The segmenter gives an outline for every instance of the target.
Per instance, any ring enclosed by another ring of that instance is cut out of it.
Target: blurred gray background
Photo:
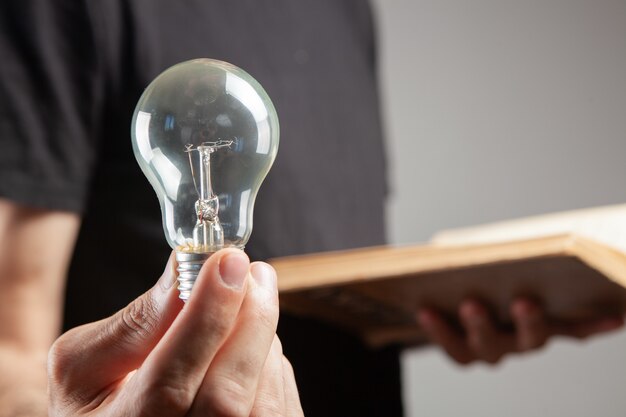
[[[388,212],[391,242],[400,243],[424,241],[437,230],[553,211],[626,202],[626,0],[374,0],[380,37],[381,78],[389,147],[388,154],[392,191]],[[580,343],[567,340],[555,340],[542,352],[509,358],[495,368],[479,364],[459,369],[435,349],[413,350],[403,355],[407,416],[521,417],[536,416],[626,416],[626,331]]]

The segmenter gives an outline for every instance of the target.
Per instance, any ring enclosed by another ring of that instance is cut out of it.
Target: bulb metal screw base
[[[187,301],[200,270],[205,262],[214,252],[202,253],[176,252],[176,259],[178,263],[177,272],[178,270],[178,279],[179,298],[185,301]]]

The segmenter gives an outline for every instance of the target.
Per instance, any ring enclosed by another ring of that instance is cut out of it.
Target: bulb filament
[[[186,144],[185,151],[189,156],[190,167],[195,188],[198,195],[198,199],[195,204],[195,209],[197,220],[193,233],[193,241],[194,251],[203,252],[213,252],[221,249],[224,245],[224,239],[223,230],[218,217],[219,211],[219,197],[214,193],[211,175],[211,155],[218,150],[222,148],[228,148],[233,144],[234,140],[219,140],[214,142],[204,142],[196,147],[191,144]],[[199,159],[199,188],[196,179],[191,153],[197,150]]]

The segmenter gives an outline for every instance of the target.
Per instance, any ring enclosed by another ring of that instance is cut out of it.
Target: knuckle
[[[252,403],[252,398],[250,394],[242,385],[231,379],[223,379],[220,384],[215,384],[216,388],[207,393],[200,399],[200,403],[203,409],[210,410],[210,415],[218,417],[248,417]]]
[[[69,354],[70,350],[66,339],[62,336],[54,342],[48,352],[47,369],[48,377],[55,382],[61,381],[66,374],[65,372],[72,361]]]
[[[146,295],[138,298],[133,301],[127,307],[120,311],[118,319],[118,323],[125,334],[136,335],[143,338],[151,334],[156,330],[160,315],[151,294],[147,293]]]
[[[89,403],[89,396],[84,390],[81,383],[82,379],[79,374],[81,370],[76,368],[77,358],[80,354],[80,350],[76,348],[80,343],[82,339],[76,336],[82,326],[69,331],[57,339],[50,348],[48,352],[46,367],[48,380],[48,396],[50,408],[60,415],[68,415],[73,414],[69,411],[76,407]]]
[[[279,406],[279,400],[278,395],[267,398],[259,398],[256,402],[250,415],[250,417],[276,417],[284,415],[283,411]]]
[[[190,408],[194,399],[194,393],[185,387],[174,384],[170,383],[163,383],[153,384],[147,391],[141,413],[141,417],[147,417],[167,415],[184,415]]]
[[[80,341],[76,342],[76,336],[82,327],[72,329],[61,336],[53,343],[48,352],[47,363],[47,371],[48,377],[53,384],[50,385],[54,388],[69,387],[74,375],[73,371],[77,356],[81,352],[76,348]]]

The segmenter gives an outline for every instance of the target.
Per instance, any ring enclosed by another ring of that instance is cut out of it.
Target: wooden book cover
[[[542,303],[550,320],[567,322],[626,312],[626,204],[544,216],[438,233],[429,244],[396,247],[388,246],[280,258],[270,261],[278,272],[281,307],[284,311],[329,322],[358,334],[373,347],[394,343],[407,345],[424,342],[423,337],[414,317],[419,306],[435,307],[454,321],[459,303],[468,296],[483,300],[502,326],[510,326],[509,306],[512,299],[520,295],[532,297]]]

